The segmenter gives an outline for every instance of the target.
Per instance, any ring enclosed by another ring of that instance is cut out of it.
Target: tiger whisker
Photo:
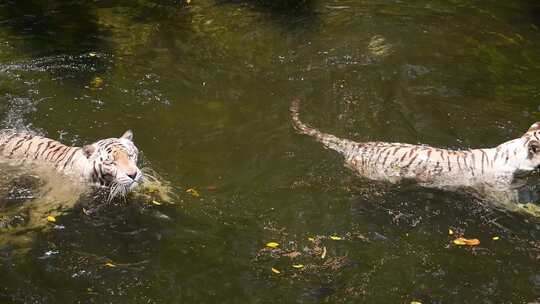
[[[116,182],[114,182],[111,186],[107,201],[109,203],[116,197],[117,197],[119,193],[123,191],[122,186],[122,185]]]
[[[108,204],[109,203],[111,202],[115,195],[116,190],[117,186],[116,182],[115,184],[112,184],[110,188],[107,200]]]

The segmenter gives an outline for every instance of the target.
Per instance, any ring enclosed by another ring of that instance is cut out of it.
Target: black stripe
[[[51,161],[57,162],[62,155],[64,155],[69,148],[70,147],[65,146],[61,147],[64,148],[61,153],[56,154],[56,158],[55,160],[54,155],[51,159]]]
[[[34,160],[36,160],[39,154],[39,151],[41,147],[44,143],[45,142],[42,142],[38,144],[38,148],[37,149],[34,153]]]
[[[391,152],[391,151],[389,148],[388,150],[382,164],[382,166],[385,166],[387,160]]]
[[[482,153],[482,166],[481,171],[483,175],[484,173],[484,159],[488,157],[487,156],[483,149],[480,149],[480,150]]]
[[[475,160],[475,155],[473,151],[469,151],[472,159],[471,170],[472,171],[474,171],[476,165]]]
[[[30,142],[27,147],[24,153],[25,156],[28,156],[28,152],[33,143],[34,142],[30,140]]]
[[[19,135],[18,133],[14,133],[12,134],[7,138],[5,142],[0,145],[1,149],[2,149],[1,151],[3,152],[5,148],[11,141],[13,139]]]
[[[46,147],[44,149],[39,156],[40,157],[42,157],[45,152],[50,148],[53,148],[55,145],[55,141],[51,140],[50,139],[47,143]],[[52,146],[50,145],[53,144]]]
[[[52,149],[49,151],[45,157],[45,160],[50,160],[48,159],[51,154],[52,154],[53,158],[55,154],[60,148],[62,148],[63,145],[61,145],[59,146],[55,149],[54,150]]]
[[[80,148],[75,148],[68,159],[67,160],[64,165],[62,170],[64,170],[69,163],[71,162],[73,157],[76,153],[76,152],[80,150]]]
[[[407,151],[405,151],[405,152],[400,159],[399,162],[403,162],[407,155]]]
[[[409,164],[407,164],[403,167],[406,168],[410,166],[411,166],[418,156],[418,154],[415,154],[410,160],[408,163]]]
[[[57,160],[53,160],[57,163],[57,166],[61,160],[64,159],[67,154],[67,153],[71,148],[72,147],[70,147],[65,146],[67,147],[61,152],[63,153],[60,153],[56,159]],[[62,157],[61,159],[59,158]]]
[[[26,136],[24,137],[18,141],[17,142],[15,145],[15,146],[10,152],[9,156],[12,156],[16,150],[17,150],[23,145],[26,140]]]

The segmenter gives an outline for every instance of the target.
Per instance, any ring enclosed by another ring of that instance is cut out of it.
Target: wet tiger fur
[[[428,146],[399,143],[375,142],[356,142],[324,133],[305,124],[299,118],[300,99],[294,99],[290,108],[290,112],[293,125],[297,132],[313,137],[327,148],[337,151],[344,157],[346,166],[351,168],[360,175],[373,180],[386,180],[392,182],[396,182],[408,179],[413,180],[424,186],[437,187],[470,187],[483,186],[502,187],[511,185],[517,176],[521,173],[532,171],[540,165],[540,122],[533,124],[523,136],[503,143],[493,148],[464,150],[460,151],[436,148]]]
[[[109,198],[125,194],[141,183],[143,179],[143,175],[137,166],[138,150],[133,141],[133,135],[132,131],[127,131],[119,138],[110,138],[101,140],[83,147],[74,147],[65,145],[57,141],[25,132],[21,132],[11,129],[1,129],[0,134],[0,156],[5,159],[18,161],[26,163],[49,165],[58,171],[92,184],[110,188]]]

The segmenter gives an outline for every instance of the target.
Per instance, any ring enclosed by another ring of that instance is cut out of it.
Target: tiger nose
[[[135,179],[137,175],[137,172],[135,172],[131,174],[127,174],[127,176],[131,178],[132,180],[136,180]]]

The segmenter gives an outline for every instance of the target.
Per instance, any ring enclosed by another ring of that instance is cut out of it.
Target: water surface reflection
[[[2,167],[1,219],[15,219],[1,235],[29,239],[21,243],[0,242],[0,301],[21,303],[94,302],[134,303],[191,302],[375,302],[469,303],[530,302],[540,298],[538,259],[540,252],[540,224],[535,217],[495,206],[493,202],[465,193],[422,188],[411,184],[391,185],[363,180],[341,166],[341,158],[293,132],[287,115],[292,96],[306,97],[305,120],[331,133],[359,141],[375,140],[414,143],[453,148],[489,147],[520,135],[538,116],[540,44],[536,4],[524,1],[474,3],[469,1],[272,1],[138,1],[56,1],[24,3],[5,1],[0,4],[0,118],[2,127],[26,128],[69,144],[80,145],[131,129],[147,161],[174,188],[175,204],[142,204],[135,200],[109,205],[87,216],[82,197],[50,200],[70,205],[57,215],[59,230],[44,222],[46,229],[24,229],[25,222],[17,222],[12,211],[47,198],[47,193],[33,191],[35,179],[22,180],[17,170]],[[451,241],[458,235],[480,239],[480,246],[469,248],[455,247]],[[269,241],[280,242],[279,252],[263,249]],[[9,193],[13,182],[26,185],[17,193]],[[524,203],[534,197],[522,195]],[[195,188],[199,196],[185,190]]]

